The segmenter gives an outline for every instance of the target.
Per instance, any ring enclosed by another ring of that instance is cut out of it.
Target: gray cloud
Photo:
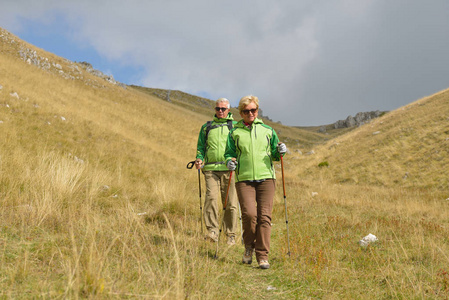
[[[447,87],[449,75],[449,60],[446,54],[449,45],[449,5],[446,0],[425,1],[376,1],[372,0],[304,1],[272,1],[264,0],[248,2],[233,0],[219,3],[204,0],[184,1],[59,1],[45,0],[38,3],[18,0],[3,4],[0,14],[1,26],[18,33],[22,30],[20,21],[24,19],[50,23],[63,19],[71,30],[66,33],[68,38],[94,48],[103,56],[113,61],[143,68],[142,76],[136,84],[154,87],[177,89],[196,94],[206,94],[214,99],[222,96],[229,98],[235,107],[242,96],[253,94],[259,96],[264,112],[274,119],[289,125],[317,125],[330,123],[360,111],[377,110],[391,110]]]

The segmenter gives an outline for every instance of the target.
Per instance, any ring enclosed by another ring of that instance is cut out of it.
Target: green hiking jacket
[[[229,132],[228,125],[228,119],[234,124],[238,123],[234,121],[232,113],[229,113],[225,118],[218,119],[215,115],[208,134],[207,136],[207,123],[204,124],[201,129],[199,134],[197,146],[197,153],[196,158],[202,160],[204,165],[203,170],[206,171],[228,171],[225,162],[224,155],[226,146],[227,138]]]
[[[250,180],[275,179],[275,173],[273,161],[280,161],[280,155],[277,149],[277,145],[279,141],[278,137],[274,130],[269,126],[265,124],[260,119],[256,118],[250,128],[246,127],[242,119],[237,123],[228,135],[225,157],[227,163],[232,158],[236,158],[238,163],[235,172],[235,178],[236,182]]]

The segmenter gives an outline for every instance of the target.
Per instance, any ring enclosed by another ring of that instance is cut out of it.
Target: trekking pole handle
[[[194,167],[195,163],[195,161],[192,161],[188,163],[186,167],[188,169],[192,169]]]
[[[281,166],[282,178],[283,188],[284,198],[286,198],[285,182],[284,177],[285,179],[284,174],[284,170],[283,157],[281,154],[280,158],[281,162]]]
[[[188,163],[186,167],[187,169],[191,169],[195,166],[196,162],[196,160],[194,161],[192,161]],[[202,165],[201,164],[200,169],[204,167],[204,165]]]

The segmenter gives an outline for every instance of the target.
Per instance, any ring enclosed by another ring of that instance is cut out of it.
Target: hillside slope
[[[195,179],[185,168],[186,163],[194,157],[198,129],[204,122],[198,114],[131,89],[127,89],[88,72],[79,65],[37,48],[2,30],[0,37],[0,192],[1,199],[0,214],[1,275],[0,295],[20,298],[26,293],[36,296],[69,298],[97,294],[106,283],[122,274],[114,289],[119,292],[123,289],[131,293],[135,287],[132,280],[138,272],[148,274],[147,264],[153,264],[171,253],[170,248],[162,247],[156,249],[152,239],[165,241],[167,227],[159,228],[159,222],[165,223],[165,216],[169,215],[173,226],[180,226],[183,214],[196,212]],[[166,293],[167,283],[173,279],[167,270],[173,266],[169,263],[145,278],[160,281],[138,291],[154,295]],[[108,293],[112,293],[108,282]],[[105,269],[98,268],[100,263]]]
[[[353,131],[335,139],[315,149],[316,156],[301,159],[306,167],[301,176],[313,176],[317,172],[325,174],[335,182],[340,183],[347,182],[391,186],[435,188],[445,190],[449,189],[449,90],[445,90],[409,104]],[[322,162],[327,162],[328,167],[317,167]]]

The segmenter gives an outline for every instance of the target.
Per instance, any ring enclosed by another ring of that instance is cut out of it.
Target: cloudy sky
[[[249,94],[258,95],[264,114],[284,124],[305,126],[329,124],[362,111],[391,110],[449,87],[449,0],[292,0],[222,1],[200,0],[181,1],[171,0],[39,0],[0,0],[0,26],[32,44],[73,61],[88,61],[97,69],[123,83],[183,91],[212,99],[227,97],[235,107],[240,98]]]

